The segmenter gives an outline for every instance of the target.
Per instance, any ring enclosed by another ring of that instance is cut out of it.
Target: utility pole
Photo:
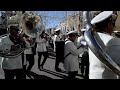
[[[78,14],[79,19],[78,30],[81,34],[81,30],[80,30],[82,26],[81,22],[82,24],[81,19],[81,12],[80,11],[78,12],[79,16]]]
[[[46,27],[48,23],[48,18],[47,20],[48,16],[47,18],[48,14],[48,12],[46,10],[44,13],[45,17],[44,15],[45,20],[44,18],[44,23],[45,27]]]
[[[66,20],[66,24],[65,29],[65,33],[67,33],[68,23],[67,11],[65,12]]]

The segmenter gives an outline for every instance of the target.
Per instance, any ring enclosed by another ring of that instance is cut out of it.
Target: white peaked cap
[[[9,26],[8,24],[8,28],[11,26],[19,27],[19,25],[17,24],[10,24]]]
[[[118,31],[112,31],[115,33],[120,32]]]
[[[104,11],[102,12],[96,16],[91,20],[91,24],[93,24],[93,25],[97,23],[101,22],[105,20],[111,16],[112,16],[113,12],[114,11]]]
[[[85,29],[81,29],[82,32],[87,30]]]
[[[55,30],[55,32],[60,31],[60,28],[59,28]]]
[[[73,34],[78,35],[78,31],[76,30],[72,31],[71,31],[66,34],[68,35]]]

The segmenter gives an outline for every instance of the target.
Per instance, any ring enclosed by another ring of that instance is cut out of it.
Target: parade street
[[[67,76],[67,74],[64,68],[62,63],[60,63],[60,68],[64,71],[60,72],[56,72],[54,69],[55,65],[55,59],[48,58],[46,62],[47,63],[45,63],[43,68],[45,68],[41,71],[39,70],[37,66],[39,65],[37,65],[38,63],[38,59],[37,61],[38,57],[36,54],[35,59],[35,63],[32,69],[31,68],[31,73],[30,73],[32,77],[33,75],[34,79],[65,79]],[[0,79],[4,79],[4,73],[2,69],[0,67]],[[79,73],[78,76],[75,78],[79,79],[83,79],[80,75]],[[26,79],[30,79],[28,76]]]

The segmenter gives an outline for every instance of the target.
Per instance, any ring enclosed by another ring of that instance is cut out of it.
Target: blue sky
[[[42,16],[43,20],[44,24],[45,22],[46,28],[53,28],[54,27],[61,22],[68,16],[66,15],[70,15],[74,13],[75,12],[77,11],[36,11],[38,14]],[[44,17],[47,16],[46,18]]]
[[[43,20],[44,23],[46,28],[53,28],[54,27],[58,24],[64,20],[65,20],[65,18],[69,15],[70,15],[74,13],[78,11],[34,11],[37,13],[42,16]],[[1,17],[1,12],[0,15]],[[46,18],[44,17],[47,16]]]

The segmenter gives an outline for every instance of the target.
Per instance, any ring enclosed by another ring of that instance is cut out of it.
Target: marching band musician
[[[54,39],[53,37],[54,48],[54,52],[56,52],[56,47],[55,43],[56,41],[60,41],[60,35],[59,37],[60,33],[60,29],[56,29],[55,32]]]
[[[16,79],[22,79],[23,75],[22,76],[23,72],[22,67],[23,69],[22,62],[22,57],[20,54],[19,56],[12,58],[8,58],[2,57],[2,66],[1,64],[3,71],[4,69],[5,79],[14,79],[15,75],[16,77]],[[19,31],[18,26],[14,25],[11,25],[8,30],[9,30],[9,35],[8,35],[0,40],[0,51],[4,51],[6,52],[13,51],[17,50],[17,49],[21,43],[21,40],[19,36],[18,37]]]
[[[82,49],[80,44],[78,48],[77,47],[75,44],[76,38],[77,40],[78,32],[76,31],[71,31],[69,32],[68,33],[68,37],[65,42],[64,51],[64,67],[68,73],[68,79],[75,79],[76,76],[79,70],[79,68],[78,55],[80,55],[83,51],[83,47]]]
[[[119,38],[115,38],[112,36],[111,35],[111,34],[113,30],[113,24],[112,17],[113,11],[104,11],[102,12],[96,16],[91,20],[91,23],[94,27],[94,31],[95,29],[98,33],[98,35],[100,38],[98,42],[100,42],[102,39],[103,43],[100,43],[103,48],[108,55],[119,65],[120,65],[120,56],[119,58],[120,54],[119,56],[120,48],[120,40]],[[89,69],[90,67],[89,72],[89,79],[117,79],[117,75],[109,69],[97,58],[93,52],[89,49],[89,57],[90,65]]]
[[[25,36],[24,38],[26,43],[27,43],[26,46],[30,48],[26,48],[24,52],[24,53],[26,57],[26,61],[30,62],[28,63],[30,64],[25,66],[28,66],[26,68],[26,72],[25,73],[29,78],[34,79],[30,74],[30,70],[31,70],[34,64],[34,57],[36,54],[36,43],[31,47],[29,46],[31,46],[30,43],[30,41],[32,41],[30,37],[26,35]]]
[[[54,51],[56,54],[55,68],[56,71],[61,72],[62,71],[59,67],[60,61],[61,63],[61,57],[60,59],[61,56],[60,55],[62,54],[58,48],[61,42],[59,41],[61,41],[60,38],[60,34],[61,32],[59,28],[55,30],[55,34],[53,40],[54,47]]]
[[[39,70],[43,70],[43,67],[48,57],[48,53],[47,49],[48,43],[48,39],[46,35],[45,34],[45,30],[41,33],[42,34],[38,36],[36,40],[37,44],[37,46],[36,50],[38,53],[38,68]],[[41,62],[41,60],[42,54],[44,58],[42,64],[40,64]]]
[[[88,50],[88,46],[86,42],[84,37],[84,33],[86,29],[81,29],[81,35],[82,36],[78,37],[77,41],[77,45],[78,47],[80,43],[81,44],[84,51],[83,52],[81,55],[78,56],[81,57],[81,73],[83,77],[84,75],[84,71],[85,73],[85,79],[88,79],[89,73],[89,59]],[[86,68],[85,69],[85,67],[86,67]]]

